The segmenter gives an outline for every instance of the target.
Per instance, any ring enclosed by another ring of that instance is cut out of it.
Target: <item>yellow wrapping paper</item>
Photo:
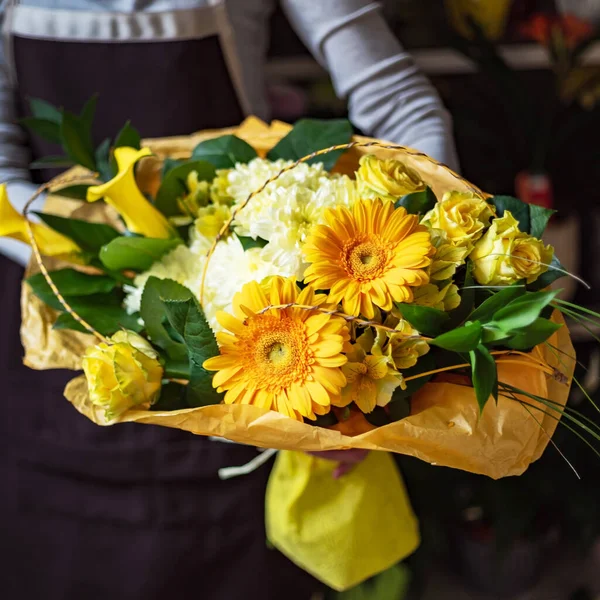
[[[417,521],[412,511],[401,477],[391,456],[381,452],[372,453],[351,472],[338,480],[332,478],[334,462],[295,452],[280,452],[269,481],[266,496],[266,528],[269,541],[298,565],[329,586],[340,591],[350,588],[399,562],[415,550],[420,542]]]
[[[489,402],[480,417],[473,389],[467,386],[449,382],[427,384],[413,397],[410,417],[379,428],[373,428],[364,420],[344,424],[335,431],[296,421],[278,413],[247,405],[218,405],[167,412],[131,409],[114,422],[107,423],[103,414],[90,403],[84,377],[77,377],[68,384],[64,394],[78,410],[100,425],[128,422],[155,424],[182,429],[201,435],[216,436],[261,447],[308,451],[359,448],[395,452],[414,456],[431,463],[487,475],[496,478],[523,473],[531,462],[540,457],[557,425],[555,414],[528,410],[515,401],[505,398]],[[26,364],[36,369],[59,368],[79,369],[83,347],[96,342],[92,337],[69,331],[52,331],[54,313],[42,305],[24,284],[22,293],[23,319],[22,335]],[[575,364],[574,353],[566,327],[561,327],[550,341],[562,351],[558,356],[543,345],[538,349],[545,361],[564,375],[569,383],[564,384],[533,369],[526,357],[511,357],[511,364],[499,363],[499,379],[564,406],[567,399]],[[277,122],[270,126],[252,117],[237,128],[200,133],[186,137],[147,141],[159,158],[147,159],[139,166],[140,185],[151,190],[158,179],[157,160],[169,156],[186,157],[200,140],[231,132],[244,139],[263,154],[288,132],[291,126]],[[371,152],[381,157],[396,156],[417,171],[439,197],[447,190],[479,190],[471,184],[444,166],[412,149],[396,150],[354,148],[342,156],[335,169],[350,174],[356,169],[360,155]],[[73,200],[64,200],[55,196],[50,199],[47,212],[55,212],[78,206]],[[99,219],[111,221],[108,213],[100,215]]]

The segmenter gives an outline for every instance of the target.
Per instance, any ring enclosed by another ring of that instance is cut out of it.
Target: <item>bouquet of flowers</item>
[[[248,119],[238,128],[140,143],[139,134],[128,124],[114,140],[93,153],[88,130],[78,116],[60,112],[79,127],[61,129],[68,160],[80,165],[44,187],[52,192],[37,224],[10,208],[4,189],[0,197],[0,234],[31,242],[37,259],[23,287],[23,338],[26,364],[34,368],[84,369],[68,384],[64,395],[81,412],[101,426],[131,421],[168,426],[265,448],[311,451],[357,448],[409,454],[429,462],[498,477],[520,474],[543,453],[560,418],[598,439],[596,428],[565,407],[576,359],[561,313],[597,318],[584,309],[561,301],[549,285],[566,272],[541,237],[552,211],[505,196],[490,197],[452,171],[417,151],[354,135],[347,121],[301,121],[294,126]],[[290,527],[292,504],[310,496],[312,511],[322,510],[325,481],[311,456],[281,452],[267,494],[267,524],[271,541],[307,569],[341,590],[405,557],[418,543],[416,525],[398,475],[384,453],[373,453],[355,472],[364,479],[363,493],[350,502],[360,535],[353,531],[351,559],[339,560],[340,538],[322,526],[329,516],[335,522],[345,484],[337,481],[327,515],[318,513],[319,531]],[[364,502],[382,528],[376,543],[358,513]],[[377,546],[369,561],[358,561],[366,544]],[[391,508],[383,496],[400,498]]]

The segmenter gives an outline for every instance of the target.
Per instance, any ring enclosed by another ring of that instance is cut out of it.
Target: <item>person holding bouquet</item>
[[[109,597],[119,599],[208,598],[212,600],[244,598],[255,591],[262,598],[309,599],[319,584],[265,544],[263,513],[267,467],[243,477],[221,482],[217,469],[245,463],[257,455],[253,448],[210,441],[177,430],[129,424],[114,428],[99,428],[74,411],[61,397],[70,372],[33,372],[21,364],[19,290],[29,251],[26,246],[2,237],[0,244],[1,317],[0,354],[0,509],[1,597],[17,600],[39,597],[61,600]],[[21,209],[37,186],[31,181],[30,162],[57,151],[48,143],[26,138],[16,120],[26,116],[27,99],[38,98],[77,112],[91,95],[100,95],[93,133],[100,140],[114,133],[130,116],[144,137],[160,137],[237,124],[249,114],[269,119],[263,68],[272,0],[54,0],[3,1],[4,49],[0,79],[0,183],[6,183],[12,202]],[[364,0],[335,0],[322,4],[306,0],[284,0],[282,4],[293,26],[320,63],[328,69],[338,94],[349,99],[350,120],[367,134],[417,148],[455,169],[456,163],[449,117],[435,92],[386,26],[378,5]]]

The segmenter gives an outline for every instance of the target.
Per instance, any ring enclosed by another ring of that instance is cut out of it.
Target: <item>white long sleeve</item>
[[[379,4],[366,0],[330,0],[319,2],[308,0],[281,0],[282,5],[291,23],[315,57],[330,72],[337,95],[348,98],[350,120],[367,134],[416,148],[455,169],[459,166],[453,140],[451,119],[432,85],[418,69],[410,55],[404,51],[382,16]]]

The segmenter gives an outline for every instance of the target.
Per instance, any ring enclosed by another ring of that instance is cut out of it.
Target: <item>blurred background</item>
[[[462,173],[490,194],[509,194],[560,211],[550,223],[546,241],[553,244],[563,264],[590,284],[591,291],[573,280],[560,279],[564,298],[600,310],[600,130],[600,0],[387,0],[382,3],[391,28],[434,84],[452,115]],[[600,597],[600,458],[574,434],[561,426],[553,438],[562,455],[552,446],[523,476],[496,481],[403,458],[398,459],[421,524],[422,546],[407,562],[344,594],[330,594],[337,600],[466,600],[506,598],[521,600],[590,600]],[[292,121],[305,116],[329,118],[346,116],[346,104],[337,99],[325,71],[317,64],[294,33],[280,11],[273,16],[268,68],[270,95],[275,118]],[[600,406],[600,332],[587,322],[570,322],[580,364],[577,374],[591,400]],[[596,421],[599,413],[582,391],[573,389],[570,405]]]

